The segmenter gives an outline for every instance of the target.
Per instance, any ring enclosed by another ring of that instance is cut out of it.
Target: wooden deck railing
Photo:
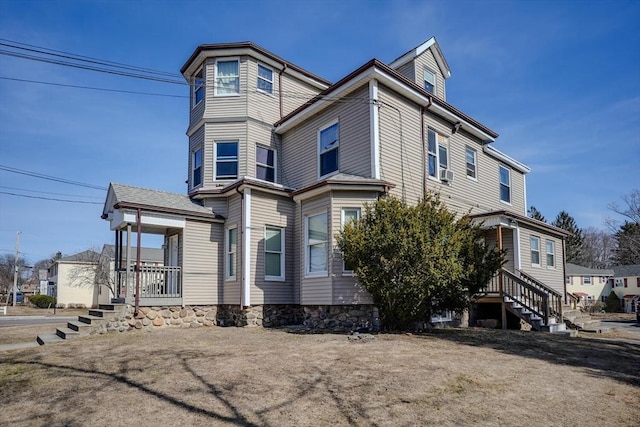
[[[566,292],[567,300],[568,298],[568,303],[572,309],[576,310],[578,306],[579,302],[579,297],[576,296],[568,292]]]
[[[544,324],[548,326],[550,317],[555,317],[557,321],[562,322],[562,296],[556,291],[539,282],[535,279],[521,272],[519,276],[505,269],[501,269],[491,281],[486,290],[487,293],[496,293],[503,297],[507,297],[543,318]]]
[[[144,265],[140,267],[140,298],[181,298],[181,268],[177,266],[152,266]],[[116,272],[119,276],[119,283],[127,283],[126,296],[135,296],[135,290],[136,276],[135,265],[132,265],[128,270],[122,269]]]

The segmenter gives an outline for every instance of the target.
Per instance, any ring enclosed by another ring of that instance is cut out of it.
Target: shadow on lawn
[[[621,341],[580,338],[573,338],[545,333],[480,329],[473,328],[468,330],[454,329],[437,330],[423,337],[433,337],[468,345],[490,348],[509,354],[546,361],[558,364],[585,368],[589,368],[589,374],[596,377],[605,377],[636,386],[640,386],[640,345]]]

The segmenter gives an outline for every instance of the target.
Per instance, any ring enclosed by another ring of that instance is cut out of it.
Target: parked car
[[[17,292],[16,295],[16,303],[22,303],[23,301],[23,296],[22,292]],[[12,291],[9,295],[9,304],[12,304],[13,302],[13,293]]]

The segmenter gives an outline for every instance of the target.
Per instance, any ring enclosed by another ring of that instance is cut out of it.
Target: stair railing
[[[522,271],[518,270],[517,271],[519,275],[522,280],[548,294],[549,298],[550,306],[549,305],[550,314],[555,317],[561,323],[563,322],[562,307],[562,301],[563,297],[561,293],[547,286],[539,281],[533,277]]]

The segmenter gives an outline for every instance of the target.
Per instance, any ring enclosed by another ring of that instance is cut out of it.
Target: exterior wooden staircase
[[[107,318],[110,314],[115,314],[121,304],[100,304],[98,309],[89,309],[87,315],[79,315],[77,321],[69,321],[66,327],[57,328],[54,334],[43,334],[37,336],[36,341],[41,345],[50,344],[72,339],[97,333],[99,333],[101,329],[106,330],[105,324],[109,321]]]
[[[502,324],[506,326],[506,315],[507,311],[531,325],[534,330],[552,333],[560,333],[568,335],[576,335],[567,329],[564,321],[562,295],[558,292],[521,271],[514,273],[502,268],[487,287],[485,296],[498,296],[503,307]]]

